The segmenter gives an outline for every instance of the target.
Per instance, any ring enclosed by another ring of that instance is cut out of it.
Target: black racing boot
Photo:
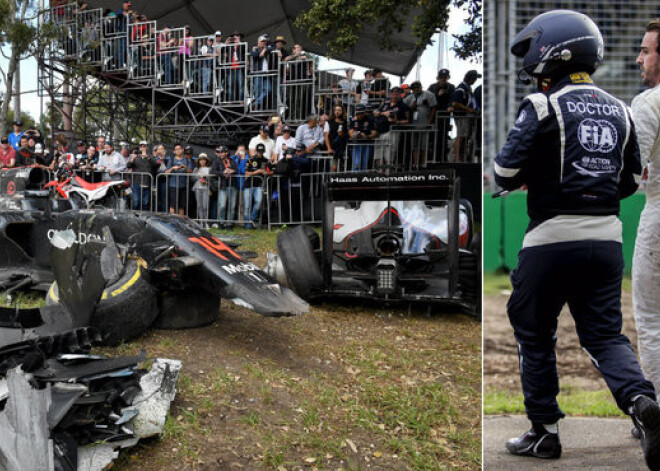
[[[639,396],[632,402],[632,414],[633,420],[641,433],[641,444],[648,468],[652,471],[660,471],[660,405],[654,400],[646,396]]]
[[[509,452],[516,455],[526,456],[530,456],[547,459],[555,459],[560,458],[562,450],[558,434],[548,432],[542,424],[532,423],[532,428],[523,434],[521,437],[509,439],[506,443],[506,447]]]

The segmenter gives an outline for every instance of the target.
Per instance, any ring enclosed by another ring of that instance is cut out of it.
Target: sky
[[[445,35],[444,48],[439,48],[438,44],[441,39],[441,34],[436,34],[433,38],[433,43],[427,47],[420,59],[420,79],[425,89],[436,80],[436,76],[438,68],[446,68],[450,70],[451,74],[450,82],[457,86],[467,71],[471,69],[475,69],[482,73],[483,68],[482,64],[457,59],[450,49],[454,42],[452,35],[466,32],[468,27],[465,23],[467,14],[464,10],[452,9],[450,13],[449,30]],[[21,70],[21,88],[22,92],[35,91],[31,93],[23,94],[21,98],[21,108],[23,112],[27,112],[38,121],[40,114],[40,99],[36,92],[37,88],[37,65],[34,59],[22,61]],[[322,59],[319,65],[320,70],[334,69],[348,66],[343,62],[334,60]],[[416,79],[417,69],[415,66],[404,82],[409,84]],[[358,66],[354,66],[357,78],[362,76],[365,68]],[[399,84],[399,77],[389,76],[391,84]],[[47,112],[47,104],[44,98],[44,112]],[[478,79],[476,86],[480,84],[482,79]],[[6,61],[2,60],[0,64],[5,65]],[[440,63],[438,58],[440,54]]]

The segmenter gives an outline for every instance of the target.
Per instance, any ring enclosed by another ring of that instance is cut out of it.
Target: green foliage
[[[403,31],[408,16],[412,11],[414,18],[412,29],[418,47],[422,48],[429,44],[431,36],[438,31],[446,31],[449,14],[451,5],[468,10],[469,17],[466,22],[471,28],[468,33],[456,36],[458,44],[454,49],[458,57],[481,59],[481,36],[482,0],[404,0],[312,0],[312,5],[309,10],[300,14],[295,21],[296,26],[305,30],[310,39],[318,44],[326,44],[330,55],[338,55],[344,53],[357,44],[361,35],[366,27],[372,27],[378,31],[377,44],[384,50],[399,50],[401,45],[396,42],[394,34]]]

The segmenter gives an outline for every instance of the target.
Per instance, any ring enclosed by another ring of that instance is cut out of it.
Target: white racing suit
[[[638,339],[638,344],[642,367],[648,379],[652,381],[657,390],[660,385],[660,134],[660,86],[656,86],[635,97],[632,103],[633,116],[637,132],[642,163],[648,162],[648,179],[646,191],[646,203],[640,219],[633,260],[633,303]]]

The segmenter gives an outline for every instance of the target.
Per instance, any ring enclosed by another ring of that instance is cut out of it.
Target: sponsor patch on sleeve
[[[570,79],[572,83],[593,83],[593,81],[590,76],[589,74],[582,72],[580,73],[570,74]]]

